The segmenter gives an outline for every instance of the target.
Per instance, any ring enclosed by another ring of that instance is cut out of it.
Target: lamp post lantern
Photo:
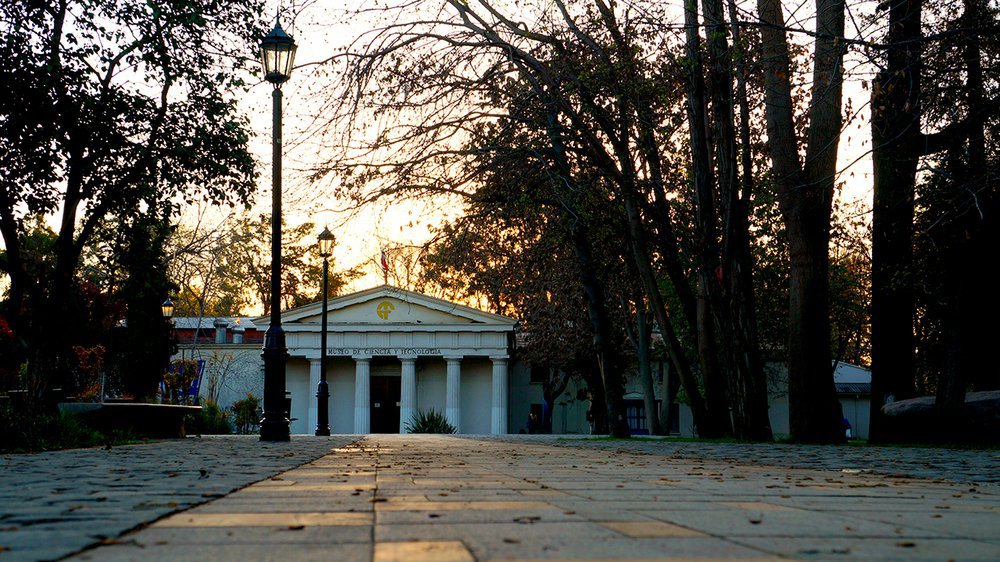
[[[322,303],[320,349],[320,380],[316,394],[318,410],[317,425],[314,435],[321,436],[329,436],[331,433],[329,425],[329,414],[328,409],[329,389],[326,377],[327,334],[328,276],[329,258],[332,254],[335,238],[328,228],[324,228],[323,232],[318,237],[318,252],[323,260],[322,283]]]
[[[270,320],[262,353],[264,365],[264,414],[261,424],[260,440],[265,441],[288,441],[290,432],[288,414],[285,410],[285,385],[286,363],[288,355],[280,317],[281,285],[281,161],[282,154],[281,127],[281,108],[282,98],[281,85],[289,79],[297,46],[292,39],[281,27],[277,19],[275,26],[261,41],[260,52],[266,80],[273,85],[272,189],[270,303]]]
[[[171,322],[175,307],[172,302],[169,297],[161,304],[161,312],[163,317],[167,322]]]

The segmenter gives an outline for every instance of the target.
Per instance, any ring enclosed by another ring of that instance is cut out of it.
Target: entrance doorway
[[[401,381],[400,376],[372,376],[370,380],[371,414],[370,426],[372,433],[399,433],[400,415]]]

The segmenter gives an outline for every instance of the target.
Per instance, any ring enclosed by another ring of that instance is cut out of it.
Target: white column
[[[446,395],[446,410],[445,414],[448,421],[455,429],[457,433],[461,433],[460,422],[460,394],[461,364],[462,356],[456,357],[445,357],[447,364]]]
[[[370,432],[370,357],[364,357],[354,357],[356,369],[354,409],[355,413],[354,420],[354,434],[366,434]]]
[[[311,434],[315,432],[318,421],[318,398],[315,397],[320,380],[321,371],[320,366],[320,359],[309,359],[310,370],[309,373],[309,387],[307,391],[308,408],[307,423],[307,433]]]
[[[508,431],[508,386],[507,357],[491,357],[492,365],[492,413],[491,434],[506,434]]]
[[[399,432],[402,434],[407,432],[405,428],[411,421],[417,410],[416,395],[416,372],[415,365],[416,357],[405,357],[399,357],[401,364],[401,389],[400,412],[400,421]]]

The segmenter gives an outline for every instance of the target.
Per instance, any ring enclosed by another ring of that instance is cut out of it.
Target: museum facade
[[[416,412],[434,410],[443,413],[460,434],[507,434],[512,423],[509,402],[509,375],[515,320],[410,291],[385,285],[328,300],[327,313],[326,377],[329,385],[329,421],[333,434],[404,433]],[[205,360],[207,381],[202,382],[202,393],[225,406],[249,392],[259,396],[262,384],[259,335],[267,330],[268,317],[201,321],[180,318],[176,328],[181,337],[180,355]],[[313,433],[317,420],[316,390],[321,377],[320,343],[322,303],[315,303],[282,312],[288,351],[285,388],[290,404],[291,433]]]

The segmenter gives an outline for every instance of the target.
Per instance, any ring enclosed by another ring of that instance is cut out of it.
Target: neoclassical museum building
[[[331,432],[349,434],[404,432],[415,412],[433,409],[444,414],[461,434],[516,433],[525,423],[530,407],[528,381],[521,381],[511,389],[511,361],[515,320],[421,294],[385,285],[328,300],[327,375],[330,393],[329,412]],[[262,334],[267,330],[268,318],[176,318],[175,326],[180,344],[177,356],[206,361],[200,393],[225,406],[249,393],[262,395],[263,369],[260,355]],[[286,381],[292,433],[313,433],[317,420],[316,391],[320,378],[321,302],[283,311],[281,324],[286,333],[288,353]],[[517,399],[517,408],[510,408],[512,390]]]

